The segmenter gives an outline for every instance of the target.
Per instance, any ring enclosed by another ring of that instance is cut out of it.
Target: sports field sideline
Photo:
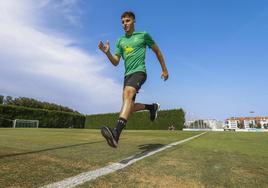
[[[122,160],[133,155],[141,155],[154,149],[200,134],[202,132],[162,131],[126,131],[123,133],[119,148],[115,149],[108,147],[106,143],[101,136],[98,130],[72,129],[31,129],[0,129],[0,187],[39,187],[68,178],[87,171],[95,170]],[[264,187],[268,185],[268,151],[267,147],[268,141],[268,137],[267,133],[246,133],[224,132],[209,132],[204,135],[189,141],[165,150],[143,159],[123,169],[83,184],[77,187]]]

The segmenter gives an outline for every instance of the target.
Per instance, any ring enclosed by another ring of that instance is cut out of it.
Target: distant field
[[[268,184],[268,133],[243,133],[221,132],[209,132],[203,136],[153,155],[112,174],[101,177],[93,181],[84,184],[78,187],[266,187]],[[0,129],[0,187],[38,187],[73,176],[83,172],[100,168],[110,164],[124,159],[132,155],[146,151],[199,134],[201,132],[161,131],[124,131],[120,143],[120,147],[117,149],[110,148],[99,134],[99,130],[71,129]]]

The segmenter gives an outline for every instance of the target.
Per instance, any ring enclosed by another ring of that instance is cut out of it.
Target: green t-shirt
[[[115,53],[116,55],[120,55],[124,60],[125,70],[125,76],[131,74],[135,72],[141,71],[146,73],[145,58],[146,50],[146,46],[148,46],[151,48],[154,43],[155,45],[155,43],[151,36],[146,32],[133,32],[132,35],[128,36],[126,35],[121,37],[117,40],[116,45]]]

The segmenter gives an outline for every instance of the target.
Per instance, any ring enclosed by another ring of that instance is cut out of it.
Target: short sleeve
[[[155,44],[154,40],[152,38],[149,34],[150,33],[145,32],[144,37],[146,45],[150,46],[148,47],[150,48]]]
[[[115,54],[118,55],[122,56],[123,55],[122,52],[122,48],[120,46],[120,39],[118,39],[116,43]]]

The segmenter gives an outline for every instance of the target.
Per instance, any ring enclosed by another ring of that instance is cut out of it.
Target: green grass
[[[264,187],[268,185],[268,151],[267,147],[268,141],[268,137],[267,133],[243,133],[209,132],[201,137],[151,156],[115,173],[104,176],[78,187],[198,187]],[[87,171],[96,169],[121,160],[129,156],[157,147],[193,136],[201,132],[163,131],[124,131],[121,138],[119,149],[109,148],[101,136],[98,130],[64,129],[0,129],[0,187],[37,187],[63,179]]]
[[[201,137],[173,148],[165,152],[159,153],[139,162],[132,166],[124,169],[117,173],[102,177],[92,182],[85,184],[79,187],[108,187],[118,185],[121,187],[236,187],[267,187],[268,183],[268,151],[267,147],[268,141],[268,137],[267,133],[239,133],[209,132]]]
[[[0,169],[0,181],[3,187],[15,186],[22,187],[35,187],[61,180],[67,177],[73,176],[79,173],[99,168],[109,164],[113,162],[117,162],[129,156],[153,147],[165,144],[192,136],[194,133],[189,133],[179,134],[174,132],[160,131],[126,131],[122,133],[122,137],[119,149],[114,149],[107,146],[106,142],[101,136],[99,130],[63,129],[0,129]],[[142,146],[148,144],[147,148]]]

